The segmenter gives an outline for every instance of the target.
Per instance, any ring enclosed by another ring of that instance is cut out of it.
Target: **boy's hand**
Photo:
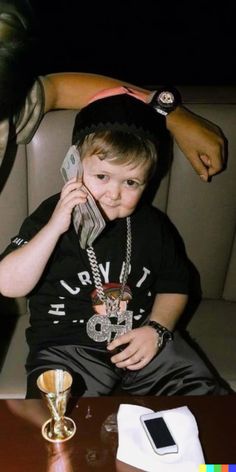
[[[67,231],[70,225],[72,212],[75,206],[82,203],[85,203],[87,198],[87,194],[83,187],[82,190],[82,179],[79,180],[75,178],[73,178],[65,184],[62,190],[61,194],[60,199],[57,204],[49,222],[50,226],[59,233],[57,234],[62,234]]]
[[[157,334],[153,328],[148,326],[144,326],[132,330],[125,334],[120,336],[114,340],[108,345],[107,349],[111,351],[116,348],[125,344],[129,344],[124,350],[119,353],[112,356],[110,361],[115,364],[119,368],[126,368],[130,370],[138,370],[142,368],[147,365],[158,352],[157,338]]]

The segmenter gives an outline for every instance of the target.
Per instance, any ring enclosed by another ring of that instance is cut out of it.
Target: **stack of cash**
[[[93,197],[83,185],[81,189],[85,189],[88,196],[86,203],[81,203],[74,208],[73,215],[73,221],[75,229],[79,237],[80,245],[84,249],[88,246],[92,245],[95,240],[105,227],[105,221],[99,210]],[[68,151],[63,161],[60,171],[65,182],[75,177],[81,180],[83,173],[83,168],[79,153],[76,146],[72,145]]]

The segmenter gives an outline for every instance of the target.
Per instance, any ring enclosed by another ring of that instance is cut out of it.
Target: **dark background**
[[[142,1],[128,0],[91,1],[81,0],[72,1],[32,0],[36,15],[39,38],[37,49],[37,66],[39,73],[70,71],[90,72],[108,75],[142,85],[173,83],[177,85],[201,85],[236,84],[235,69],[236,64],[235,25],[236,21],[234,2],[221,1],[221,5],[206,0],[172,1],[146,0]]]

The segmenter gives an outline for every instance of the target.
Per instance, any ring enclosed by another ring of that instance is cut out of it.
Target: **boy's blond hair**
[[[156,147],[152,141],[146,138],[141,137],[137,134],[116,130],[108,130],[91,133],[83,138],[78,145],[78,147],[82,161],[87,156],[97,155],[102,160],[108,160],[118,165],[127,164],[133,164],[136,166],[149,163],[147,179],[151,178],[155,170],[157,161],[157,151]]]

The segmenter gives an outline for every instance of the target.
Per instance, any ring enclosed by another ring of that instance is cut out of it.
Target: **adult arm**
[[[225,157],[225,141],[220,128],[202,117],[195,114],[186,108],[181,106],[167,116],[167,127],[178,145],[198,175],[205,181],[222,170],[224,165]],[[88,101],[99,92],[104,89],[125,85],[133,88],[143,93],[149,103],[153,95],[153,91],[113,78],[95,74],[79,73],[58,73],[48,75],[43,78],[43,82],[45,97],[45,112],[54,109],[61,109],[65,108],[74,109],[79,109],[87,105]]]
[[[200,116],[193,113],[185,107],[181,106],[167,116],[167,128],[170,131],[179,147],[189,161],[196,172],[203,181],[208,181],[209,178],[223,170],[225,161],[225,149],[226,141],[219,127]]]
[[[45,112],[55,109],[80,109],[87,105],[91,98],[99,92],[105,89],[116,87],[124,85],[129,86],[144,93],[147,97],[147,102],[151,96],[150,91],[117,79],[101,75],[85,73],[71,73],[62,73],[50,74],[44,77],[43,81],[45,97]]]
[[[158,336],[154,328],[147,326],[141,326],[143,327],[136,328],[112,341],[108,346],[108,350],[111,351],[122,345],[129,344],[122,352],[111,357],[111,362],[115,364],[119,368],[126,368],[130,370],[139,370],[149,363],[158,351]],[[187,302],[188,296],[184,294],[171,294],[158,294],[155,299],[149,319],[156,321],[170,330],[173,331],[174,328],[179,318],[183,312]]]

